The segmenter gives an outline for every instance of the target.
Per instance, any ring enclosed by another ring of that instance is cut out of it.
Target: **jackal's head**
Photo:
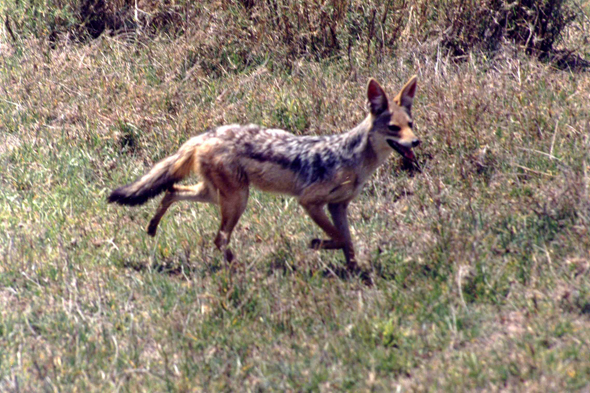
[[[416,90],[417,80],[417,76],[413,76],[404,86],[390,105],[386,95],[382,87],[373,79],[369,81],[367,93],[370,107],[372,123],[371,134],[371,138],[378,146],[386,144],[404,157],[410,160],[414,160],[415,158],[412,148],[419,145],[420,141],[415,135],[412,130],[413,126],[411,114],[412,105]]]

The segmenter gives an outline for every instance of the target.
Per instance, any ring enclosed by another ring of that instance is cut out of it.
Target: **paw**
[[[374,281],[372,276],[370,272],[363,270],[357,273],[358,276],[363,283],[364,284],[369,287],[370,287],[374,286]]]
[[[154,222],[152,219],[149,224],[147,230],[148,235],[152,237],[153,237],[156,235],[157,229],[159,222]]]
[[[336,241],[332,239],[313,239],[310,243],[310,247],[311,249],[320,250],[334,250],[341,249],[345,247],[345,243],[341,241]]]
[[[224,256],[227,263],[231,263],[234,259],[234,256],[232,252],[229,248],[226,248],[224,252]]]
[[[351,261],[347,263],[346,271],[348,278],[352,278],[356,277],[360,279],[363,284],[370,287],[374,285],[374,281],[372,276],[371,271],[360,268],[355,261]]]
[[[312,239],[309,246],[310,249],[318,250],[322,249],[322,245],[325,241],[324,240],[315,238],[316,239]]]

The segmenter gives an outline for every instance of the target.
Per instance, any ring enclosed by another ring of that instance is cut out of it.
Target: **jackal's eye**
[[[388,125],[388,129],[393,132],[397,132],[401,131],[401,128],[399,126],[395,125]]]
[[[413,128],[413,123],[411,120],[409,123],[408,121],[408,126],[409,128]]]

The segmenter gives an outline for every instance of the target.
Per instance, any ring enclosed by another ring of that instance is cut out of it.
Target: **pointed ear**
[[[371,112],[375,117],[382,113],[386,111],[389,107],[387,98],[385,93],[381,86],[373,79],[371,78],[368,84],[367,94]]]
[[[396,97],[395,96],[394,102],[399,106],[405,108],[411,116],[411,110],[414,97],[416,92],[417,82],[417,75],[413,75],[410,79],[404,86]]]

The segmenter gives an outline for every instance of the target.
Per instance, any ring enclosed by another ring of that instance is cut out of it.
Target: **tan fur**
[[[321,137],[297,137],[283,130],[266,129],[253,125],[227,125],[204,133],[187,141],[176,154],[161,161],[146,175],[131,184],[115,190],[109,197],[108,201],[131,205],[140,204],[162,191],[166,193],[148,227],[148,233],[154,237],[161,219],[173,203],[184,200],[217,204],[220,208],[221,224],[214,243],[224,254],[226,260],[231,261],[234,257],[228,246],[232,232],[247,205],[250,184],[264,191],[293,195],[313,220],[329,236],[329,240],[313,239],[311,247],[317,249],[343,249],[350,272],[357,269],[353,246],[347,219],[347,205],[357,196],[370,176],[394,150],[409,159],[415,159],[411,149],[420,143],[412,131],[411,108],[416,89],[415,75],[405,85],[390,105],[382,88],[375,80],[370,80],[367,92],[371,112],[367,118],[347,134]],[[197,173],[202,181],[193,186],[180,186],[175,184],[192,172]],[[326,205],[332,219],[323,211]]]

